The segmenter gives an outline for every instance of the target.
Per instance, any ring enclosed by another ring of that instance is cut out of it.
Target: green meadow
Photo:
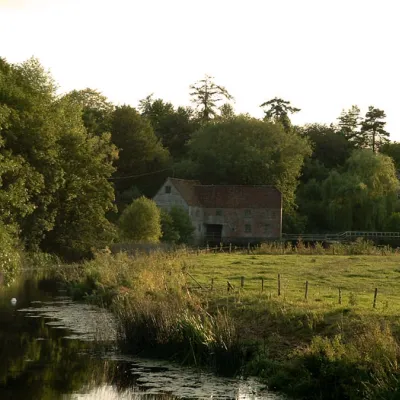
[[[213,253],[190,257],[188,261],[189,283],[192,289],[210,289],[207,295],[210,299],[235,298],[242,303],[255,304],[263,301],[276,300],[296,308],[326,311],[348,307],[363,313],[386,315],[398,315],[400,311],[400,256],[396,255],[383,256],[303,255],[258,255]],[[376,307],[373,308],[375,290],[377,287]],[[280,297],[278,293],[278,275],[280,275]],[[233,287],[228,292],[228,281]],[[308,282],[308,291],[306,300],[306,282]]]

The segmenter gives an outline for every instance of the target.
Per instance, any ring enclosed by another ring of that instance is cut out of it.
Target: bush
[[[173,221],[173,225],[174,229],[178,232],[179,236],[178,243],[188,243],[192,240],[192,236],[195,228],[194,228],[191,220],[189,215],[186,210],[181,207],[172,207],[170,213],[169,213]]]
[[[158,242],[162,234],[161,230],[160,211],[154,201],[153,201],[142,196],[138,199],[134,200],[123,212],[118,222],[122,238],[138,242],[142,241],[151,242]]]
[[[175,243],[179,241],[180,237],[180,236],[174,225],[174,221],[172,217],[167,211],[163,210],[161,210],[161,221],[162,237],[162,241],[170,243]]]

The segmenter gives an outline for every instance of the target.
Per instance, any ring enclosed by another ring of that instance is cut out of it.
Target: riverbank
[[[296,255],[218,254],[189,255],[182,253],[173,253],[131,257],[101,253],[93,260],[80,265],[57,270],[57,275],[67,283],[72,294],[77,297],[85,296],[92,301],[100,302],[113,310],[119,322],[119,341],[124,350],[143,355],[155,355],[178,360],[184,363],[206,366],[221,374],[245,373],[257,375],[272,389],[282,391],[298,398],[317,399],[394,399],[399,395],[400,363],[399,339],[400,327],[397,318],[400,312],[399,267],[400,256],[394,254],[383,256]]]

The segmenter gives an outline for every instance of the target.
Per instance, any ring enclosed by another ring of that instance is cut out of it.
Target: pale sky
[[[399,54],[400,26],[400,3],[394,0],[165,0],[0,0],[0,56],[13,63],[35,56],[50,71],[60,87],[60,93],[88,87],[99,90],[116,104],[129,104],[137,107],[138,101],[151,93],[176,105],[190,105],[189,85],[202,78],[206,73],[215,77],[216,83],[224,85],[235,98],[235,110],[259,117],[263,115],[259,104],[276,96],[289,100],[295,106],[303,110],[291,119],[296,124],[316,122],[326,123],[335,122],[342,109],[357,103],[364,115],[369,105],[384,109],[387,115],[387,129],[391,134],[391,139],[400,141],[400,117],[396,95],[400,95],[400,58]]]

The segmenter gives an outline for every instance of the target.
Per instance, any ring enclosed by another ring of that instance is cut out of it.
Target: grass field
[[[271,298],[284,301],[295,307],[305,307],[311,309],[328,310],[350,306],[358,311],[384,315],[400,315],[400,256],[396,255],[386,256],[333,256],[283,255],[205,254],[198,256],[192,256],[188,263],[188,271],[193,278],[191,282],[193,287],[198,286],[196,281],[204,287],[210,288],[212,278],[215,292],[214,297],[241,296],[242,300],[253,301],[260,299],[268,300]],[[227,293],[227,285],[228,280],[236,289]],[[281,286],[281,295],[278,297],[278,274],[280,274]],[[375,310],[373,307],[374,293],[376,287],[378,290]],[[306,280],[308,283],[308,295],[305,301]],[[341,291],[341,306],[339,302],[339,287]],[[244,276],[244,286],[241,288],[241,280]],[[262,277],[264,281],[264,287],[262,291]]]
[[[148,348],[159,357],[177,357],[184,362],[190,361],[197,365],[211,365],[215,370],[229,372],[241,365],[243,373],[260,377],[269,387],[301,399],[386,399],[400,399],[400,257],[395,251],[385,253],[379,248],[366,248],[375,255],[248,254],[244,252],[231,254],[218,252],[198,255],[184,251],[130,257],[125,254],[114,255],[99,253],[94,260],[65,271],[65,278],[79,293],[89,293],[111,307],[118,317],[124,345],[129,345],[134,354]],[[278,273],[281,281],[281,292],[278,297]],[[308,284],[308,296],[305,300],[306,280]],[[376,287],[377,291],[376,307],[373,306]],[[339,287],[341,291],[341,304],[339,304]],[[228,281],[233,288],[227,291]]]

